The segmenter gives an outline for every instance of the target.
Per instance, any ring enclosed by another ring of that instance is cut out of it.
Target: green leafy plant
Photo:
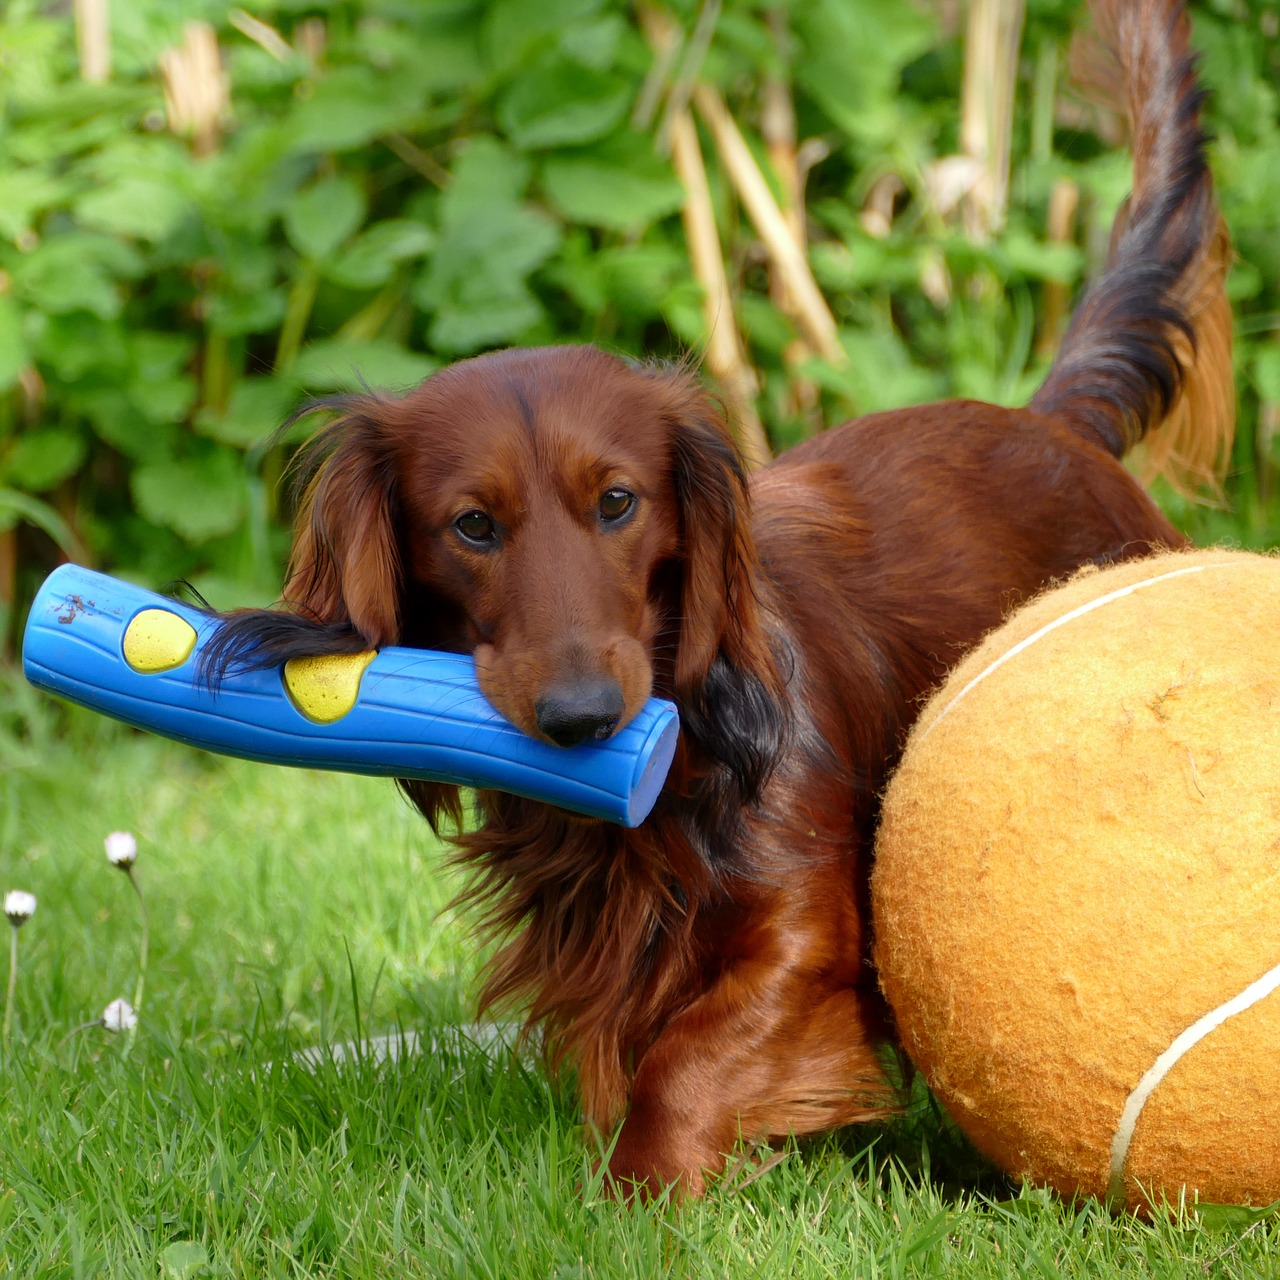
[[[806,181],[803,210],[810,262],[835,319],[843,361],[812,354],[707,131],[702,146],[735,314],[759,391],[753,402],[774,449],[853,414],[955,393],[1014,403],[1027,397],[1048,364],[1071,295],[1104,252],[1111,215],[1128,186],[1128,159],[1067,87],[1065,48],[1082,6],[1066,0],[1031,0],[1013,60],[1009,198],[980,237],[944,189],[959,154],[966,42],[948,8],[877,0],[702,4],[679,0],[661,12],[675,43],[666,64],[639,12],[618,0],[270,0],[248,13],[222,0],[179,6],[155,0],[113,6],[108,80],[82,79],[71,21],[39,0],[12,0],[0,25],[0,617],[10,646],[26,599],[57,556],[75,556],[156,585],[186,576],[220,606],[267,601],[277,590],[288,531],[277,488],[292,442],[268,444],[275,426],[305,396],[368,385],[404,389],[449,360],[502,344],[590,340],[629,354],[666,357],[705,346],[706,327],[680,215],[686,196],[666,148],[675,100],[695,82],[715,87],[744,131],[751,154],[784,208],[789,173]],[[1273,212],[1280,204],[1279,42],[1274,7],[1254,0],[1208,0],[1194,6],[1223,201],[1240,256],[1230,284],[1238,310],[1242,417],[1227,512],[1165,499],[1194,534],[1265,545],[1280,531],[1275,478],[1280,420],[1280,249]],[[193,17],[210,23],[223,79],[187,56]],[[1052,226],[1055,186],[1078,196],[1075,223]],[[769,122],[779,100],[794,113],[790,143]]]

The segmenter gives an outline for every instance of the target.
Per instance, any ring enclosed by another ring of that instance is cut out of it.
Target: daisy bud
[[[135,1030],[137,1024],[137,1016],[132,1006],[123,998],[116,998],[105,1009],[102,1016],[102,1025],[109,1031],[116,1033]]]
[[[10,923],[15,928],[19,928],[31,917],[37,907],[37,900],[34,894],[20,890],[12,890],[6,893],[4,900],[4,912]]]
[[[132,868],[137,858],[137,841],[131,832],[117,831],[105,836],[104,844],[107,858],[112,865],[126,871]]]

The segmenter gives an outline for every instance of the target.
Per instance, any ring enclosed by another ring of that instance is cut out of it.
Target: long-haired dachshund
[[[955,660],[1025,598],[1084,564],[1116,561],[1183,542],[1119,459],[1156,428],[1213,458],[1231,432],[1230,316],[1222,285],[1229,251],[1205,160],[1188,20],[1180,0],[1099,0],[1092,74],[1127,101],[1135,152],[1135,192],[1116,226],[1108,267],[1078,309],[1048,379],[1025,410],[961,401],[874,415],[815,436],[749,480],[720,409],[686,369],[643,365],[585,346],[503,351],[457,363],[402,397],[352,396],[319,438],[281,609],[229,615],[214,669],[398,644],[473,653],[486,697],[526,734],[565,746],[610,736],[655,692],[677,702],[683,732],[667,786],[648,822],[632,831],[499,793],[477,796],[478,826],[457,838],[485,924],[501,940],[480,1000],[520,1003],[543,1032],[552,1063],[575,1067],[587,1122],[606,1137],[622,1122],[608,1167],[617,1181],[698,1194],[738,1140],[813,1133],[884,1114],[894,1104],[876,1050],[890,1031],[868,958],[867,877],[879,795],[919,705]],[[456,788],[408,781],[403,788],[432,824],[462,818]]]

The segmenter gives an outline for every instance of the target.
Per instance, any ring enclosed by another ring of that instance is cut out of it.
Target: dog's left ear
[[[779,670],[762,613],[760,590],[762,572],[751,530],[749,494],[743,461],[725,421],[708,396],[687,375],[677,375],[670,432],[671,473],[679,513],[681,573],[673,691],[680,709],[682,729],[698,760],[716,767],[703,783],[700,804],[709,816],[708,830],[719,832],[730,845],[735,827],[728,817],[758,799],[783,750],[788,723]],[[713,860],[729,854],[708,849]]]
[[[676,693],[696,697],[718,655],[733,666],[756,671],[769,657],[760,622],[757,589],[759,565],[750,526],[749,498],[743,461],[725,421],[710,398],[697,387],[685,388],[671,430],[671,466],[679,513],[682,572],[679,639],[675,663]]]

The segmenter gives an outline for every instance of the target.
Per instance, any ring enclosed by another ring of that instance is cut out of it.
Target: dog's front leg
[[[723,1171],[725,1156],[738,1141],[822,1131],[892,1111],[894,1100],[880,1070],[874,1047],[882,1029],[881,1006],[872,986],[850,985],[847,972],[821,971],[796,962],[793,937],[786,957],[742,959],[724,971],[712,986],[668,1025],[639,1062],[626,1118],[610,1158],[609,1171],[620,1194],[652,1194],[671,1184],[678,1196],[697,1196],[704,1191],[707,1178]]]

